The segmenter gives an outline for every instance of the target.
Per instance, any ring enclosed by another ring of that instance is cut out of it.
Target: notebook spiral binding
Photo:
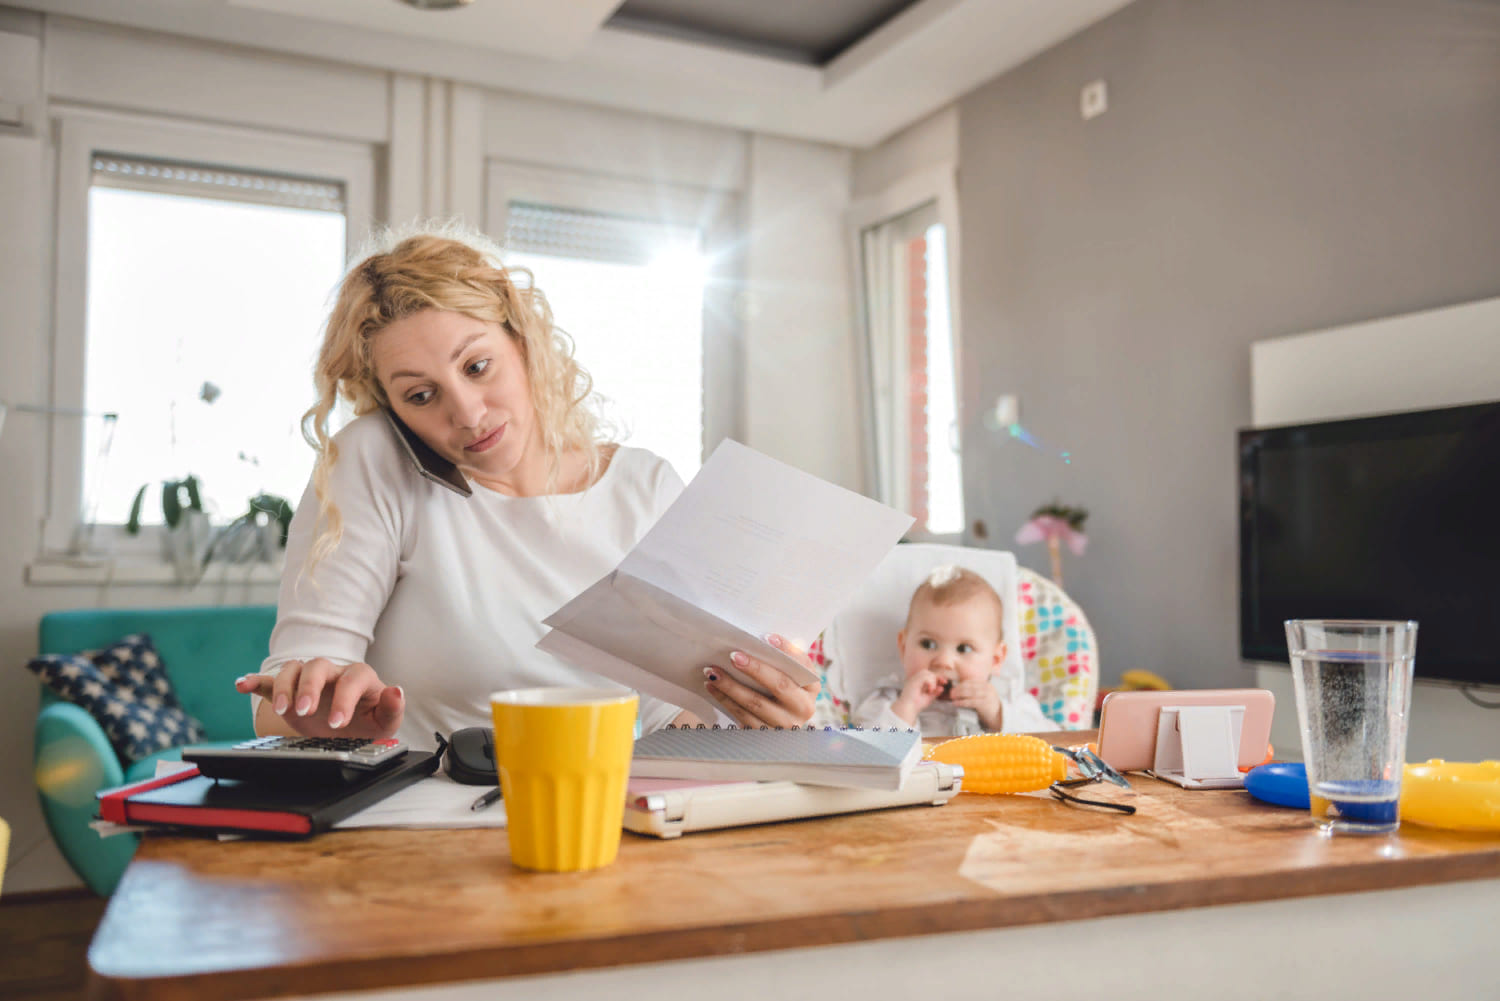
[[[774,727],[762,724],[758,727],[742,727],[735,725],[707,724],[700,724],[679,726],[675,724],[668,724],[662,729],[673,730],[734,730],[747,729],[796,731],[796,730],[833,732],[849,730],[876,732],[916,732],[915,728],[904,728],[893,726],[883,730],[878,726],[867,727],[859,726],[838,727],[830,725],[820,726],[808,724],[802,726]]]

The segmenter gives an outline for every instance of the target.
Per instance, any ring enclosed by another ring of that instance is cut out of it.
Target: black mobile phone
[[[403,450],[423,477],[465,497],[472,496],[472,489],[455,464],[441,456],[429,446],[388,408],[382,408],[388,420],[396,432]]]

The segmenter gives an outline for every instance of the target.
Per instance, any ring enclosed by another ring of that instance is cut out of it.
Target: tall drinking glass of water
[[[1388,833],[1399,827],[1398,806],[1406,745],[1417,628],[1416,621],[1330,620],[1289,620],[1285,623],[1313,818],[1325,832]]]

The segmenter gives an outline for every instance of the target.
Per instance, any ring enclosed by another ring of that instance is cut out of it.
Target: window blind
[[[92,157],[92,185],[130,189],[201,198],[209,198],[344,213],[346,205],[343,184],[319,179],[269,173],[262,173],[211,166],[97,152]]]
[[[694,228],[654,221],[524,202],[514,201],[508,204],[505,245],[508,250],[558,257],[634,265],[649,264],[667,250],[683,249],[698,250],[700,237]]]

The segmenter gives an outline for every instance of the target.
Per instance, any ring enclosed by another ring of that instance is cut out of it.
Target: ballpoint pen
[[[479,811],[487,808],[502,798],[502,788],[498,786],[486,792],[472,803],[470,807],[471,811]]]

